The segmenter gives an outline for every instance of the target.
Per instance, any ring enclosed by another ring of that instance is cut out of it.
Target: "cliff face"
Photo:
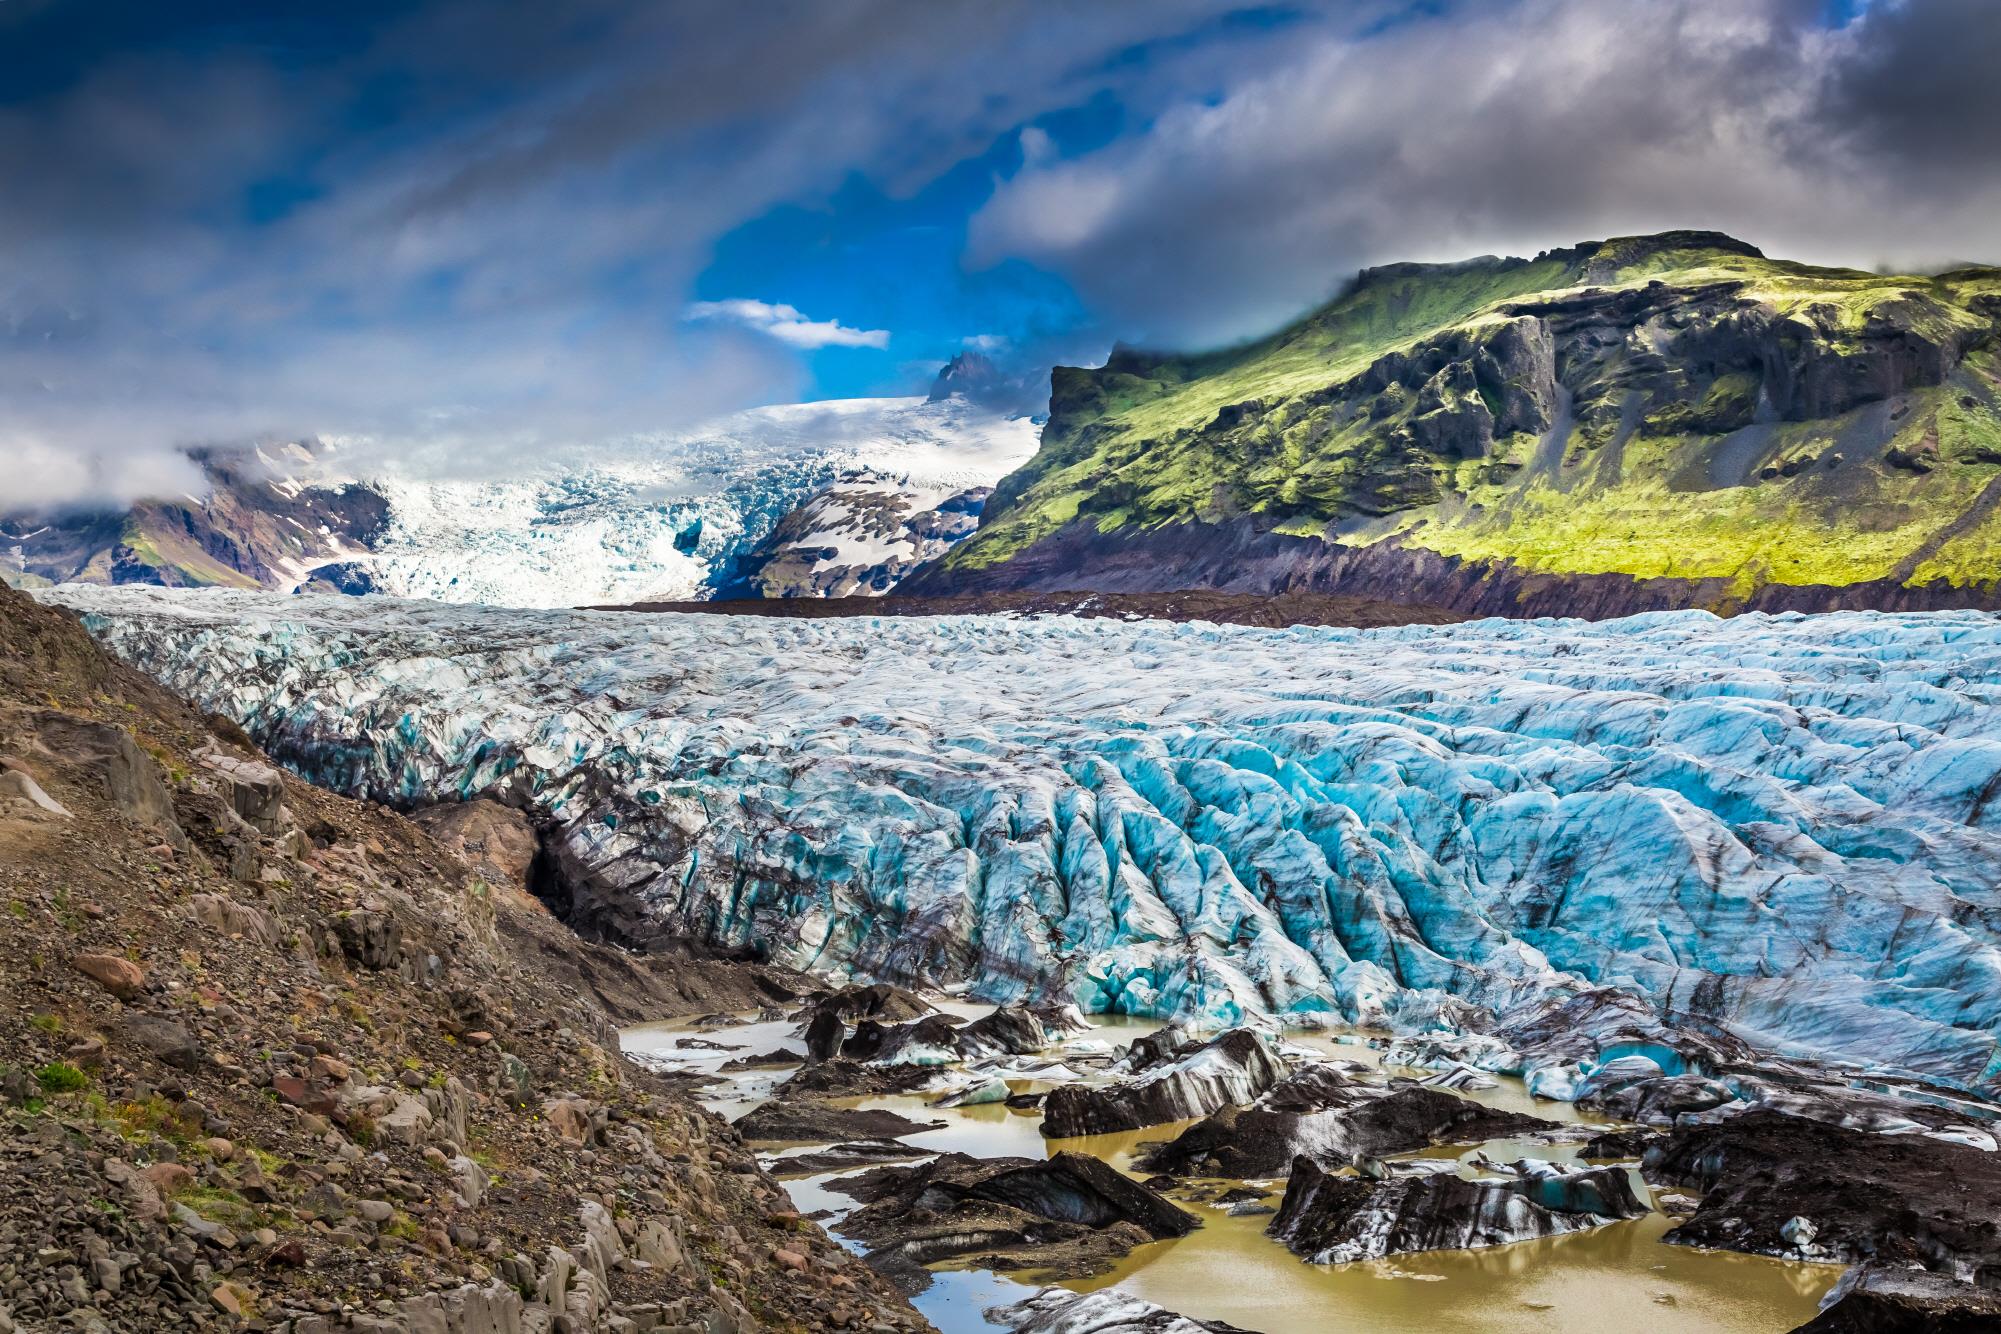
[[[1343,297],[1292,328],[1253,346],[1191,359],[1118,351],[1103,368],[1054,372],[1050,418],[1036,459],[999,485],[976,535],[904,588],[924,593],[1006,588],[1312,590],[1425,599],[1468,612],[1613,614],[1669,606],[1796,608],[2001,605],[2001,269],[1967,269],[1932,277],[1886,276],[1784,263],[1715,233],[1662,233],[1516,259],[1369,269]]]

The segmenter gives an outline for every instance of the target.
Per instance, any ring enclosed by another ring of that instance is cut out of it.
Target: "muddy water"
[[[1224,1321],[1266,1334],[1601,1334],[1629,1330],[1663,1334],[1783,1334],[1810,1319],[1838,1269],[1659,1244],[1672,1222],[1661,1214],[1558,1238],[1479,1250],[1412,1254],[1378,1262],[1336,1266],[1307,1265],[1264,1234],[1266,1216],[1231,1217],[1219,1207],[1183,1200],[1205,1223],[1188,1237],[1142,1246],[1106,1275],[1063,1283],[1082,1292],[1112,1286],[1196,1318]],[[936,1110],[922,1096],[853,1099],[848,1105],[893,1109],[919,1122],[944,1121],[944,1127],[905,1137],[913,1145],[980,1156],[1045,1156],[1065,1149],[1091,1153],[1126,1171],[1139,1144],[1173,1137],[1187,1122],[1119,1135],[1050,1141],[1039,1134],[1039,1116],[994,1105]],[[779,1021],[692,1034],[685,1026],[651,1025],[626,1031],[625,1049],[712,1072],[732,1056],[796,1045],[791,1024]],[[915,1303],[945,1334],[991,1334],[983,1311],[1032,1292],[1036,1276],[944,1269]],[[738,1075],[704,1095],[706,1104],[731,1118],[754,1106],[791,1071],[784,1069]],[[1575,1158],[1575,1145],[1494,1141],[1480,1147],[1444,1146],[1408,1156],[1469,1159],[1480,1150],[1499,1162],[1526,1155],[1561,1161]],[[1498,1088],[1467,1093],[1484,1104],[1558,1120],[1601,1121],[1564,1105],[1533,1101],[1517,1080],[1502,1080]],[[799,1209],[844,1213],[854,1202],[826,1188],[831,1174],[785,1181]],[[1359,1041],[1318,1035],[1297,1040],[1330,1057],[1379,1065],[1379,1054]],[[1108,1018],[1090,1037],[1122,1043],[1158,1024]],[[735,1051],[690,1050],[680,1045],[693,1036],[738,1046]],[[987,1007],[947,1007],[973,1018]],[[1275,1205],[1284,1183],[1271,1182],[1269,1199]]]

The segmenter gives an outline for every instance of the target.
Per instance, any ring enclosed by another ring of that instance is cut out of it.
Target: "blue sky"
[[[0,24],[0,460],[35,500],[110,499],[184,484],[184,445],[320,435],[392,455],[419,450],[475,473],[526,467],[551,444],[667,430],[757,402],[913,392],[971,339],[1023,374],[1100,358],[1114,340],[1193,348],[1256,336],[1324,300],[1362,264],[1534,249],[1673,225],[1730,229],[1778,253],[1827,262],[1914,264],[1994,256],[2001,7],[1975,0],[1330,0],[1251,5],[1212,0],[1109,4],[766,0],[761,3],[473,0],[327,5],[4,0]]]

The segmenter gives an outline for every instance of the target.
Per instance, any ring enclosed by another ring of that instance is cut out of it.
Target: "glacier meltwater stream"
[[[1485,1249],[1407,1254],[1380,1261],[1328,1266],[1307,1265],[1264,1232],[1269,1216],[1232,1216],[1219,1206],[1197,1205],[1203,1226],[1186,1237],[1142,1246],[1108,1273],[1061,1284],[1081,1292],[1110,1286],[1196,1319],[1223,1321],[1265,1334],[1376,1334],[1396,1330],[1427,1334],[1588,1334],[1645,1329],[1661,1334],[1778,1334],[1806,1321],[1839,1274],[1838,1268],[1661,1244],[1672,1221],[1660,1213],[1567,1236]],[[849,1099],[844,1105],[889,1109],[918,1120],[944,1119],[945,1128],[910,1134],[906,1142],[929,1150],[1037,1158],[1067,1150],[1090,1153],[1127,1172],[1139,1145],[1173,1138],[1187,1123],[1174,1123],[1123,1134],[1052,1140],[1040,1135],[1037,1114],[994,1103],[945,1109],[921,1095]],[[715,1074],[730,1057],[796,1042],[797,1024],[743,1018],[741,1026],[642,1025],[625,1032],[626,1051],[670,1068]],[[984,1311],[1022,1299],[1037,1286],[1032,1273],[1005,1276],[967,1268],[941,1268],[915,1303],[946,1334],[992,1334]],[[797,1066],[730,1075],[700,1096],[713,1109],[732,1118],[752,1108]],[[1529,1098],[1517,1079],[1464,1095],[1493,1106],[1587,1123],[1604,1118]],[[799,1209],[844,1214],[855,1202],[826,1188],[837,1172],[787,1182]],[[1480,1147],[1493,1159],[1531,1156],[1570,1162],[1576,1145],[1490,1141]],[[1298,1040],[1332,1058],[1375,1062],[1379,1054],[1353,1039],[1303,1034]],[[1156,1026],[1144,1021],[1099,1018],[1091,1036],[1126,1042]],[[1475,1148],[1448,1144],[1404,1157],[1450,1157],[1471,1162]],[[990,1007],[950,1006],[968,1017]],[[781,1165],[788,1148],[766,1158]],[[1017,1079],[1017,1092],[1040,1087]]]

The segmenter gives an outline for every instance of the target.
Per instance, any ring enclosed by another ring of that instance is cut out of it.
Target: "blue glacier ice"
[[[1744,616],[1668,612],[1609,622],[1503,621],[1367,630],[974,617],[814,619],[512,611],[372,599],[65,587],[41,595],[78,609],[104,643],[208,708],[232,715],[303,775],[356,794],[407,803],[490,794],[545,816],[568,874],[678,930],[840,976],[963,983],[988,1000],[1069,998],[1088,1011],[1173,1017],[1214,1028],[1269,1019],[1459,1029],[1602,984],[1644,998],[1663,1019],[1718,1025],[1758,1045],[1994,1089],[2001,1073],[2001,618],[1977,613]],[[1543,1074],[1568,1088],[1584,1071]]]

